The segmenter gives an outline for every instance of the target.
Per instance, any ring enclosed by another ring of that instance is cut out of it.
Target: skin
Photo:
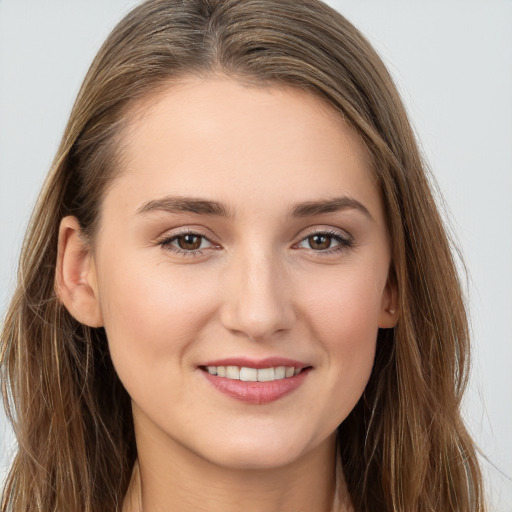
[[[378,327],[393,327],[396,321],[396,294],[388,281],[390,251],[383,206],[364,145],[339,115],[313,96],[297,89],[247,86],[227,77],[185,79],[139,107],[124,137],[124,168],[103,199],[100,229],[93,245],[83,247],[76,218],[68,217],[61,222],[57,288],[70,313],[85,324],[105,327],[114,365],[132,400],[139,460],[124,510],[164,511],[330,511],[334,494],[335,431],[361,397],[373,366]],[[301,386],[279,400],[263,404],[249,404],[222,394],[209,383],[199,366],[206,361],[229,357],[265,358],[273,356],[292,358],[312,367]],[[221,202],[232,217],[189,212],[142,208],[171,195]],[[350,198],[363,206],[297,217],[289,212],[298,203],[329,200],[335,197]],[[184,232],[200,234],[201,253],[193,256],[176,252]]]

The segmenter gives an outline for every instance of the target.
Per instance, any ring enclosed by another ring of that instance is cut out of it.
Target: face
[[[143,106],[124,138],[124,168],[104,197],[100,228],[94,247],[92,285],[116,369],[132,400],[138,440],[148,436],[166,449],[175,446],[221,466],[259,468],[288,464],[332,440],[336,427],[346,418],[363,392],[373,365],[378,327],[390,326],[393,295],[388,283],[389,244],[381,199],[362,143],[340,117],[315,97],[291,88],[252,88],[227,78],[183,80]]]

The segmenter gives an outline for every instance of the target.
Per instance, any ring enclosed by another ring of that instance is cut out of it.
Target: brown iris
[[[181,249],[186,250],[195,250],[199,249],[201,245],[202,237],[197,235],[191,234],[185,234],[177,237],[178,244]]]
[[[308,237],[308,241],[309,245],[312,249],[319,250],[324,250],[330,248],[332,241],[332,236],[327,235],[323,234],[315,234],[315,235]]]

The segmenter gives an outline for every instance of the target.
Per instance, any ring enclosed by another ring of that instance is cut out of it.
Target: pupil
[[[315,235],[309,238],[309,243],[311,248],[321,250],[329,248],[331,244],[331,238],[330,236],[322,235]]]
[[[178,238],[178,245],[183,249],[194,250],[199,248],[201,244],[201,240],[199,236],[193,235],[184,235]]]

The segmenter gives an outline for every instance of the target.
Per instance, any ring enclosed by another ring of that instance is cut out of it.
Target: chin
[[[209,461],[216,465],[227,469],[248,470],[264,470],[275,469],[289,465],[299,458],[300,454],[281,451],[257,449],[253,450],[245,447],[243,449],[234,451],[231,450],[220,453],[213,454]]]
[[[316,448],[309,437],[295,438],[291,437],[289,431],[283,431],[270,436],[252,435],[232,436],[227,440],[210,442],[206,450],[202,451],[202,456],[214,464],[221,467],[242,470],[266,470],[288,466]]]

